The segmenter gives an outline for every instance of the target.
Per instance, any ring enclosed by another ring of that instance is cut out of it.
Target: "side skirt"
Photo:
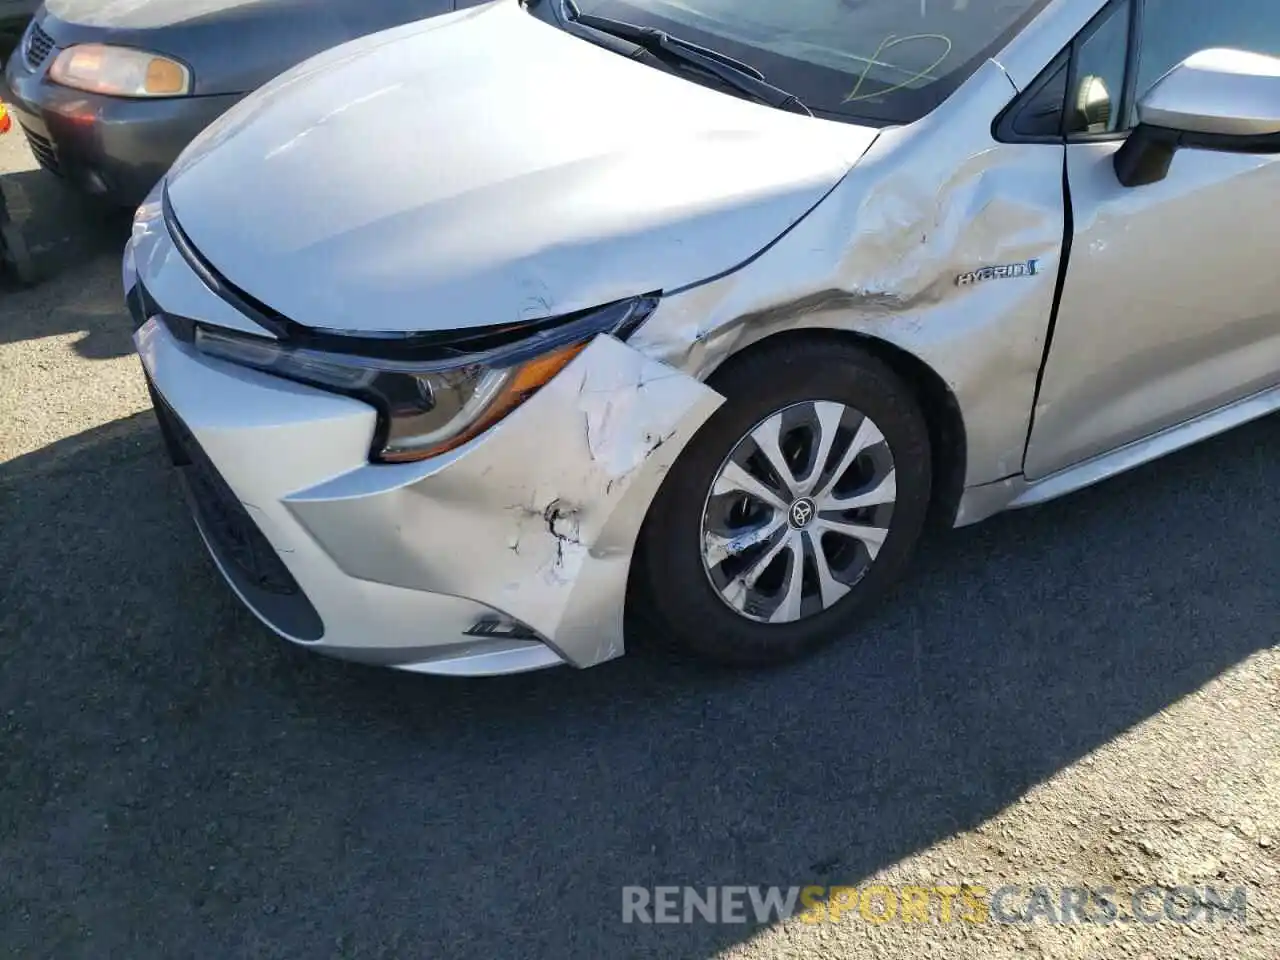
[[[1033,482],[1020,475],[970,488],[963,493],[955,524],[957,528],[973,524],[1003,511],[1038,505],[1080,490],[1242,425],[1280,410],[1280,385],[1256,393],[1137,441],[1085,461]]]

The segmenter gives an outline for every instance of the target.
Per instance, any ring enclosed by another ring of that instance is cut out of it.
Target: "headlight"
[[[179,97],[190,94],[192,87],[192,74],[187,66],[171,58],[137,49],[97,44],[84,44],[69,47],[58,54],[47,75],[55,83],[82,91],[114,96],[136,98]]]
[[[626,337],[653,311],[657,299],[645,297],[619,302],[539,330],[515,342],[481,352],[425,361],[401,361],[308,348],[199,326],[195,332],[195,345],[207,355],[357,397],[379,408],[380,418],[372,458],[386,463],[422,460],[462,445],[500,421],[560,372],[598,334],[605,333]]]

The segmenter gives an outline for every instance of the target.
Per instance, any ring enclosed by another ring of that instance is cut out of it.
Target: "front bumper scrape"
[[[561,374],[490,432],[456,451],[419,464],[374,466],[349,473],[283,500],[294,517],[350,577],[467,598],[502,611],[533,629],[569,663],[584,668],[623,654],[623,617],[631,559],[645,516],[666,474],[685,445],[725,399],[699,381],[646,356],[611,336],[597,337]]]

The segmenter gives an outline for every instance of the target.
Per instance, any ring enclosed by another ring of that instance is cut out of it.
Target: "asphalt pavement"
[[[799,665],[763,673],[718,673],[645,652],[595,669],[473,681],[435,679],[336,663],[289,648],[240,608],[204,553],[165,459],[130,345],[117,268],[127,224],[85,211],[56,274],[36,289],[0,288],[0,954],[17,957],[453,957],[570,958],[848,956],[1274,958],[1280,930],[1275,894],[1280,872],[1280,600],[1273,583],[1280,564],[1280,420],[1273,417],[1056,504],[933,537],[900,594],[844,642]],[[862,884],[872,877],[909,882],[1242,883],[1250,893],[1248,922],[1208,928],[1172,923],[1107,927],[820,924],[646,926],[621,922],[624,885]],[[42,178],[8,137],[0,142],[0,176]]]

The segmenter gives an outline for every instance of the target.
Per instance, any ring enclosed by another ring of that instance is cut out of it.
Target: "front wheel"
[[[796,338],[759,346],[727,363],[710,382],[727,400],[688,446],[664,482],[644,530],[641,554],[651,613],[678,644],[706,658],[733,665],[760,665],[794,659],[852,629],[858,610],[887,592],[901,575],[922,533],[932,490],[928,429],[910,388],[884,364],[856,344]]]

